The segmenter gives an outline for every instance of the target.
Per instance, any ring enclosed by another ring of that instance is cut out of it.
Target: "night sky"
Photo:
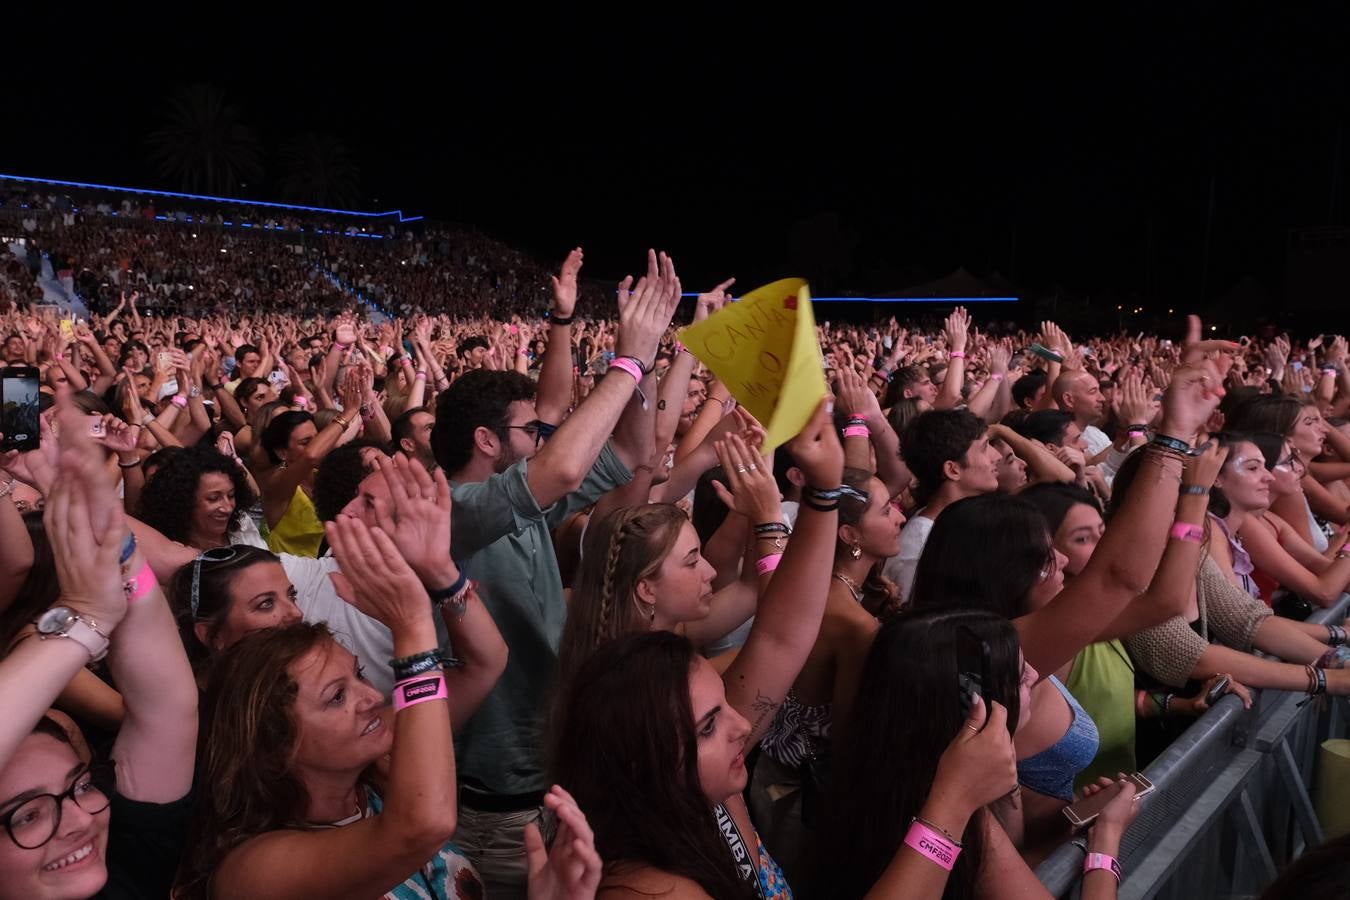
[[[1290,227],[1347,223],[1346,173],[1350,94],[1346,21],[1321,12],[1235,16],[1221,4],[1134,5],[1109,18],[1097,8],[996,14],[972,5],[940,15],[847,11],[809,20],[774,9],[684,18],[516,9],[492,21],[408,16],[393,7],[372,6],[343,23],[293,22],[218,8],[228,22],[196,25],[165,19],[123,34],[112,26],[38,25],[11,33],[10,45],[33,47],[10,61],[0,171],[169,188],[146,160],[144,136],[162,122],[164,100],[175,82],[214,81],[239,103],[269,152],[298,130],[331,131],[356,151],[367,208],[393,208],[475,224],[551,260],[578,242],[588,248],[587,274],[611,279],[636,266],[648,244],[672,251],[690,288],[735,274],[743,287],[800,271],[818,291],[893,291],[963,266],[980,275],[997,270],[1031,290],[1131,292],[1178,304],[1198,299],[1211,183],[1215,201],[1206,297],[1214,299],[1245,275],[1278,289]],[[266,179],[243,194],[274,200],[277,186]]]

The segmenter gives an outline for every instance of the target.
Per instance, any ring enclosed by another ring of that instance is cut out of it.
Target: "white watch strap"
[[[80,618],[75,618],[66,628],[64,632],[43,637],[65,637],[81,645],[89,654],[91,663],[100,661],[105,657],[110,643],[109,639],[96,629],[96,623],[92,624]]]

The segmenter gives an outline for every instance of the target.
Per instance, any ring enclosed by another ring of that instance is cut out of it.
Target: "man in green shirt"
[[[541,718],[551,689],[566,606],[550,531],[566,518],[632,478],[632,468],[648,463],[654,449],[651,418],[642,414],[641,396],[653,394],[655,384],[650,372],[659,343],[679,301],[679,283],[671,266],[658,273],[653,255],[648,274],[630,296],[621,289],[616,363],[545,443],[547,425],[538,418],[533,381],[519,373],[481,369],[468,372],[439,397],[431,442],[437,462],[450,478],[453,490],[452,556],[478,584],[478,592],[511,651],[505,673],[457,739],[457,763],[461,792],[456,842],[476,864],[491,898],[525,897],[527,872],[522,829],[540,817],[547,784],[542,766]],[[554,328],[550,339],[569,349],[565,330]],[[645,374],[640,394],[633,374],[639,366]]]

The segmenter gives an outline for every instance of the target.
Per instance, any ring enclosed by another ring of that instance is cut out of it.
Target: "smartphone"
[[[38,448],[40,435],[40,407],[39,372],[37,368],[28,366],[10,366],[0,370],[0,434],[4,435],[0,443],[0,450],[7,451],[13,450],[30,451]]]
[[[60,333],[63,339],[68,341],[74,339],[74,324],[70,319],[64,318],[60,322]]]
[[[988,712],[992,707],[992,702],[1004,702],[1002,697],[991,696],[993,683],[992,672],[992,652],[989,644],[969,628],[962,626],[957,633],[957,675],[958,699],[963,716],[968,716],[976,694],[984,700],[986,711],[986,725],[988,721]]]
[[[1038,343],[1033,343],[1030,347],[1030,351],[1034,354],[1042,358],[1052,362],[1062,362],[1063,358],[1060,354],[1045,347]]]
[[[101,438],[105,437],[106,431],[105,423],[101,417],[91,416],[89,432],[90,436],[96,438]]]
[[[1075,827],[1084,827],[1092,823],[1106,806],[1121,791],[1121,786],[1117,784],[1064,808],[1063,813]],[[1154,791],[1154,784],[1138,772],[1126,776],[1126,781],[1133,783],[1136,791],[1134,798],[1135,802]]]
[[[1224,676],[1205,694],[1205,701],[1208,706],[1212,706],[1216,702],[1226,693],[1231,680],[1229,676]]]
[[[160,351],[158,354],[158,366],[160,370],[165,371],[172,367],[172,353],[165,351]]]

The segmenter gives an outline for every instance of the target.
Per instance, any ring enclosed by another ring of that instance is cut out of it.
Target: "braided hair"
[[[564,680],[602,643],[630,633],[648,630],[651,616],[637,595],[638,584],[659,572],[689,518],[677,507],[669,504],[648,504],[614,510],[601,519],[591,521],[584,536],[581,562],[560,644],[560,669]]]

